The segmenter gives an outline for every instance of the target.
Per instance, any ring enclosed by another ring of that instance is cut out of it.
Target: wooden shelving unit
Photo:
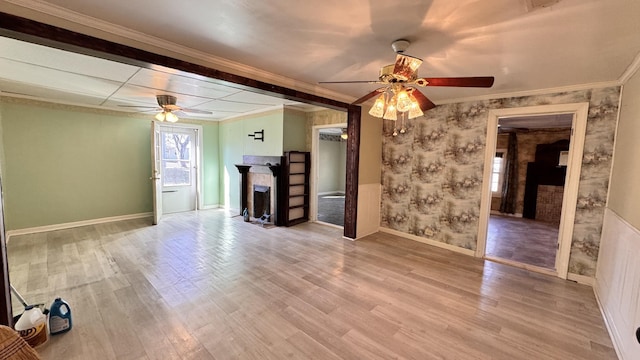
[[[309,179],[310,175],[310,152],[289,151],[284,153],[282,160],[283,169],[280,178],[281,181],[280,186],[279,212],[278,216],[280,225],[291,226],[303,222],[308,221],[309,217],[310,189]]]

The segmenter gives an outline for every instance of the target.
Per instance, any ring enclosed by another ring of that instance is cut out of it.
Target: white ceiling
[[[287,0],[255,1],[228,1],[194,0],[187,2],[159,0],[141,0],[120,2],[73,0],[2,0],[0,11],[15,12],[19,8],[55,16],[55,22],[91,26],[152,44],[160,43],[168,49],[205,54],[287,78],[317,89],[319,81],[356,80],[376,80],[380,67],[394,62],[395,56],[389,45],[392,41],[403,37],[413,42],[406,53],[424,59],[419,75],[431,77],[466,76],[495,76],[496,80],[492,89],[425,87],[422,92],[437,104],[471,98],[496,97],[552,89],[619,84],[637,64],[640,51],[640,0],[563,0],[546,8],[528,9],[526,0],[409,0],[397,1],[351,0],[295,1]],[[199,77],[183,76],[49,50],[33,49],[3,39],[0,43],[0,90],[96,106],[115,106],[125,104],[155,105],[154,94],[167,93],[178,96],[178,105],[214,111],[219,119],[270,106],[282,105],[282,100],[229,88]],[[323,84],[323,88],[355,99],[377,87],[369,84],[332,85]]]

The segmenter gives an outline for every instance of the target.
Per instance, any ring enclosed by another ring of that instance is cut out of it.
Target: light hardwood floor
[[[555,264],[559,231],[559,225],[530,219],[498,215],[491,215],[489,221],[487,239],[486,255],[502,259],[540,267],[551,270],[555,270]]]
[[[469,257],[387,234],[376,234],[355,242],[342,239],[340,229],[308,223],[289,228],[262,228],[219,210],[165,216],[160,225],[150,226],[148,220],[135,220],[15,237],[8,244],[11,281],[29,302],[51,302],[55,296],[62,296],[71,304],[74,324],[71,332],[55,336],[39,350],[44,359],[395,359],[615,359],[615,355],[591,288],[571,282]]]

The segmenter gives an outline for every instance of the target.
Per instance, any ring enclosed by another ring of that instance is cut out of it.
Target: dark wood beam
[[[346,164],[345,201],[344,236],[352,239],[356,239],[357,211],[358,192],[359,170],[359,155],[360,143],[361,121],[361,106],[351,105],[348,109],[347,145]]]

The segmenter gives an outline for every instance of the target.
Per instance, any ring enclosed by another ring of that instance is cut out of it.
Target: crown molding
[[[225,68],[238,75],[247,76],[249,73],[251,78],[258,80],[258,78],[267,82],[295,89],[319,96],[325,97],[344,102],[352,102],[355,98],[332,90],[253,67],[242,64],[208,53],[168,41],[137,31],[96,18],[92,17],[55,5],[39,0],[3,0],[6,2],[41,14],[47,17],[54,17],[78,25],[140,43],[177,54],[183,55],[203,62],[209,66],[216,69]]]
[[[507,92],[487,95],[470,97],[449,99],[437,101],[433,101],[437,105],[466,102],[481,101],[517,97],[531,96],[552,94],[553,93],[578,91],[611,87],[622,86],[619,80],[615,81],[592,83],[559,87],[531,90],[512,92]]]
[[[619,81],[621,85],[625,84],[640,68],[640,51],[636,56],[635,58],[625,71],[620,77]]]

